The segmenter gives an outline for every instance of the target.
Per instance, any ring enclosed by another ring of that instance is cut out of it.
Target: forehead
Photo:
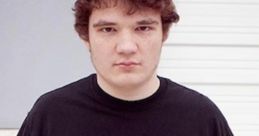
[[[123,21],[130,22],[138,20],[142,20],[143,18],[147,18],[159,21],[161,20],[160,12],[158,12],[155,10],[148,8],[137,10],[135,12],[131,14],[129,14],[128,10],[122,5],[117,5],[117,6],[101,8],[97,8],[93,10],[91,15],[90,18],[90,23],[102,20],[115,21]]]
[[[104,9],[106,8],[121,7],[124,13],[129,15],[133,14],[137,11],[143,11],[150,10],[152,9],[149,2],[149,5],[148,2],[143,2],[135,0],[93,0],[91,4],[93,8],[93,10]],[[157,11],[160,11],[158,10],[160,9],[156,8]],[[153,10],[155,10],[154,8]]]

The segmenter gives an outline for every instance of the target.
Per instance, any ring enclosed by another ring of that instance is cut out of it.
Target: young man
[[[80,36],[84,41],[91,54],[91,59],[97,73],[63,87],[50,92],[40,97],[26,118],[17,136],[231,136],[233,135],[224,117],[217,107],[206,97],[194,91],[175,83],[168,79],[157,76],[156,70],[158,65],[163,42],[166,40],[170,25],[179,19],[171,0],[162,0],[160,1],[150,0],[77,0],[75,7],[76,22],[75,27]]]

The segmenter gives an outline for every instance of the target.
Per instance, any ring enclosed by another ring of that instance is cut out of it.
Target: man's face
[[[156,77],[156,69],[159,61],[162,44],[163,35],[162,32],[162,27],[160,13],[150,10],[137,11],[132,15],[127,15],[123,6],[118,6],[109,8],[97,9],[92,12],[89,23],[89,43],[87,44],[90,48],[92,61],[97,73],[97,79],[113,87],[121,88],[130,87],[134,87],[145,84]]]

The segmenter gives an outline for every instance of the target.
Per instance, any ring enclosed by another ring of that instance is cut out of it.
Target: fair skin
[[[131,15],[125,14],[125,7],[122,5],[116,7],[102,8],[93,10],[89,20],[89,40],[86,44],[90,51],[92,62],[96,70],[97,76],[97,81],[100,87],[107,93],[114,97],[124,100],[133,101],[143,99],[153,94],[159,87],[159,80],[157,77],[156,71],[160,56],[163,40],[163,36],[161,18],[159,13],[149,9],[138,11]]]

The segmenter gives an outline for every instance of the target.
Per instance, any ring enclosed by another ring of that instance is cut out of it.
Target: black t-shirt
[[[224,117],[214,103],[205,96],[197,92],[175,83],[168,79],[160,77],[160,88],[151,96],[142,100],[132,101],[126,101],[111,96],[106,93],[98,86],[95,73],[86,78],[80,80],[68,85],[45,94],[38,99],[29,113],[19,131],[18,136],[233,136],[233,135]]]

